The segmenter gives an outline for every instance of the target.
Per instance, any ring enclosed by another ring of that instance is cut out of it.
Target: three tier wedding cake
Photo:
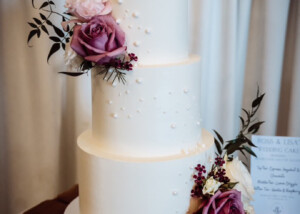
[[[126,84],[106,82],[100,77],[95,69],[92,74],[92,129],[82,134],[78,139],[79,155],[79,173],[80,209],[82,214],[140,214],[187,213],[190,205],[190,193],[194,182],[192,176],[194,172],[194,167],[200,162],[210,165],[214,157],[213,136],[201,129],[200,97],[200,60],[198,56],[190,56],[188,52],[188,0],[154,0],[150,1],[132,0],[111,0],[112,15],[126,35],[127,52],[135,52],[139,59],[138,64],[134,65],[133,71],[126,74]]]

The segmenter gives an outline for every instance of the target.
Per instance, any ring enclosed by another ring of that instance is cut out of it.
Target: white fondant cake
[[[176,213],[183,214],[188,212],[190,199],[190,194],[193,184],[192,174],[197,163],[203,163],[209,168],[214,157],[213,135],[201,130],[200,99],[200,59],[196,56],[189,56],[187,41],[188,36],[187,23],[188,1],[184,0],[112,0],[113,15],[126,33],[128,50],[135,53],[139,58],[139,64],[130,72],[126,76],[126,84],[113,84],[103,81],[103,77],[92,72],[92,95],[93,107],[92,130],[84,133],[78,138],[79,156],[79,175],[80,209],[82,214],[151,214]]]

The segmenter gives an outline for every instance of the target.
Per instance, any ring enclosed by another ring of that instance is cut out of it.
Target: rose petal
[[[79,35],[79,34],[81,30],[81,26],[78,25],[74,27],[74,31],[71,42],[71,48],[79,55],[84,57],[86,56],[86,52],[85,51],[82,47],[79,41],[80,40]]]
[[[86,60],[94,62],[99,63],[99,61],[105,57],[111,57],[109,58],[116,56],[117,56],[123,53],[126,49],[125,45],[124,47],[121,47],[111,52],[106,52],[102,54],[98,55],[88,56],[85,57]]]

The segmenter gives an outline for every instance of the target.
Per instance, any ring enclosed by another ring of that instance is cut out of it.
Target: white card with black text
[[[258,147],[253,149],[258,158],[252,157],[251,162],[251,173],[255,190],[253,205],[257,214],[293,214],[300,213],[299,205],[300,203],[300,138],[290,137],[277,137],[257,136],[253,136],[252,141]]]

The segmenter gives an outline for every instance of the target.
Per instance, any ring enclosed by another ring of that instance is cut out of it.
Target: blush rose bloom
[[[108,0],[66,0],[66,2],[65,7],[68,8],[68,12],[69,12],[78,18],[82,20],[89,20],[95,16],[104,15],[105,15],[109,14],[112,10],[111,4],[110,4]]]
[[[82,56],[85,60],[93,62],[100,65],[107,62],[119,55],[124,53],[126,49],[125,42],[125,34],[119,26],[111,15],[107,15],[103,16],[99,16],[95,17],[88,22],[81,25],[75,25],[74,32],[71,43],[71,47],[78,55]]]
[[[241,194],[239,191],[235,190],[231,190],[229,191],[223,192],[219,191],[207,201],[200,206],[199,208],[199,212],[196,212],[197,214],[201,212],[201,214],[245,214],[245,213],[241,199]]]
[[[233,188],[241,192],[242,196],[242,201],[244,205],[244,209],[247,210],[250,208],[250,210],[254,210],[252,209],[251,208],[250,203],[253,199],[254,189],[251,176],[249,172],[242,162],[237,157],[232,160],[233,161],[228,162],[223,166],[226,170],[226,176],[228,176],[231,182],[238,182],[238,184]],[[248,212],[252,214],[255,212],[254,211],[250,211]]]

